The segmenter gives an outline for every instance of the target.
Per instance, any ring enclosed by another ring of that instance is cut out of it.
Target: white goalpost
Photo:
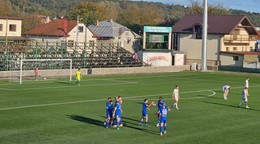
[[[51,78],[51,79],[56,78],[64,78],[69,76],[69,81],[73,80],[72,79],[72,59],[21,59],[20,61],[16,61],[16,70],[11,71],[10,74],[10,80],[14,79],[15,76],[16,80],[15,81],[19,81],[19,82],[21,85],[24,80],[45,80]],[[19,67],[18,69],[17,63],[19,63]],[[37,70],[37,74],[36,72]]]

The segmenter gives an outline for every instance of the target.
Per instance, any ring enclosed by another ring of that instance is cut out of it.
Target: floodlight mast
[[[201,71],[207,71],[207,49],[206,51],[207,47],[207,35],[208,19],[208,0],[204,0],[203,5],[203,28],[202,33],[203,31],[202,38],[202,64]]]

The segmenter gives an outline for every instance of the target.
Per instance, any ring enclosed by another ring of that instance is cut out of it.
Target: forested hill
[[[181,5],[172,5],[153,2],[134,1],[124,0],[0,0],[0,5],[4,7],[0,9],[0,16],[16,16],[24,18],[24,26],[23,31],[27,31],[26,30],[36,26],[40,23],[36,16],[41,15],[50,16],[51,18],[56,17],[65,16],[71,19],[75,19],[78,14],[86,25],[93,24],[97,20],[111,19],[132,29],[136,32],[140,30],[142,26],[147,25],[156,25],[171,26],[182,17],[186,14],[201,14],[202,12],[201,3],[192,1],[190,5],[186,7]],[[254,26],[260,27],[260,14],[256,13],[248,12],[241,10],[228,9],[224,6],[220,4],[215,5],[209,5],[209,13],[214,14],[241,14],[245,15],[250,19]]]

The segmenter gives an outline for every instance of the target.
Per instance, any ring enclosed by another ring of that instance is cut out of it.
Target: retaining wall
[[[128,74],[132,74],[151,73],[160,73],[175,72],[186,71],[190,71],[190,65],[186,65],[182,66],[172,66],[152,67],[134,67],[114,68],[101,68],[85,69],[81,69],[81,72],[83,76],[86,75],[109,75]],[[69,70],[65,69],[59,70],[40,70],[39,68],[39,75],[42,77],[64,77],[69,75]],[[0,74],[0,78],[7,78],[11,76],[9,75],[15,76],[19,76],[19,71],[11,71],[13,72],[7,71],[1,71]],[[32,77],[34,76],[34,72],[33,70],[29,70],[27,71],[23,71],[23,77]],[[77,70],[78,69],[73,69],[72,72],[72,76],[74,76]]]

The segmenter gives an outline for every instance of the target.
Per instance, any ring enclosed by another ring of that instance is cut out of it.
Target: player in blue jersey
[[[117,130],[119,130],[119,127],[121,119],[121,115],[122,111],[121,106],[122,103],[121,98],[119,95],[117,98],[116,96],[116,102],[115,107],[113,113],[113,117],[117,118],[116,119],[116,122],[115,120]]]
[[[156,114],[158,117],[158,121],[156,126],[159,127],[160,121],[160,113],[159,115],[160,109],[162,109],[163,104],[166,105],[166,104],[163,100],[161,96],[160,95],[158,102],[157,101],[158,112],[157,110]]]
[[[160,114],[159,112],[160,116],[160,135],[162,136],[163,133],[166,134],[166,130],[167,120],[168,111],[170,111],[170,108],[166,107],[164,103],[161,110],[160,108]],[[164,127],[164,132],[162,132],[162,127]]]
[[[111,122],[112,118],[113,110],[113,106],[112,99],[109,97],[106,103],[106,123],[105,121],[106,128],[108,128]]]
[[[147,110],[149,110],[149,107],[152,106],[156,106],[153,101],[151,104],[148,104],[148,99],[144,99],[144,101],[142,105],[142,119],[140,121],[139,125],[141,126],[144,119],[145,119],[146,125],[148,128],[148,114]]]

